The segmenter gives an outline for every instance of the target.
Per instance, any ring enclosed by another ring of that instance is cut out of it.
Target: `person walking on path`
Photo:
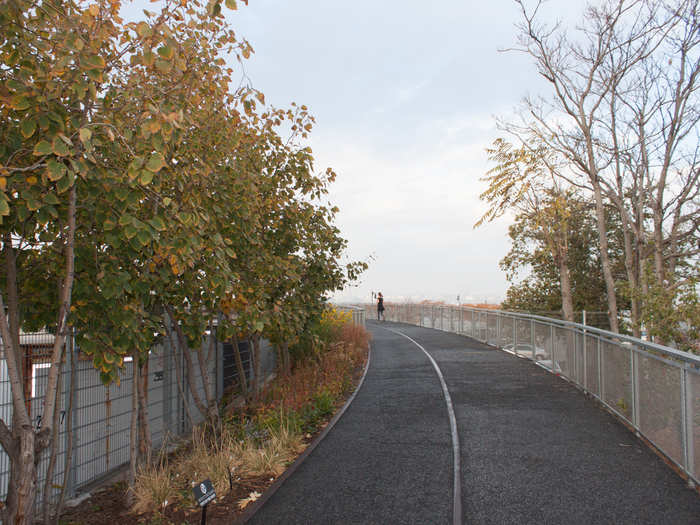
[[[384,301],[383,296],[381,292],[378,293],[377,307],[378,321],[382,321],[385,320],[384,317]]]

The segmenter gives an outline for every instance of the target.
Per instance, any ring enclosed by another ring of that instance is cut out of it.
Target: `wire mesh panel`
[[[108,465],[117,466],[128,460],[129,454],[129,433],[133,383],[133,361],[126,362],[120,374],[120,381],[107,387],[102,384],[90,360],[80,360],[76,368],[76,385],[73,430],[74,445],[73,462],[76,474],[75,482],[77,487],[110,470]]]
[[[689,444],[693,453],[690,459],[691,463],[690,468],[694,474],[695,479],[700,478],[700,369],[688,367],[687,372],[688,388],[687,411]]]
[[[581,332],[575,331],[577,332],[573,332],[574,342],[574,367],[573,378],[576,383],[585,387],[585,361],[583,336]]]
[[[551,347],[555,349],[555,356],[556,366],[555,371],[569,378],[573,378],[575,347],[575,335],[572,331],[562,327],[552,327],[553,342]]]
[[[506,316],[502,316],[501,321],[501,327],[499,341],[500,339],[500,346],[504,348],[512,348],[515,342],[514,340],[515,332],[514,334],[515,321],[512,317]]]
[[[524,319],[517,319],[516,339],[515,346],[522,344],[531,344],[533,337],[533,324],[530,320]]]
[[[674,460],[682,464],[683,460],[682,427],[681,380],[682,369],[677,366],[655,358],[638,354],[637,359],[639,403],[639,419],[638,426],[646,436]]]
[[[497,345],[499,337],[498,336],[498,314],[494,312],[486,312],[487,336],[487,342],[490,344]]]
[[[535,331],[531,341],[520,343],[516,349],[517,353],[534,360],[543,362],[543,366],[547,366],[547,360],[551,360],[552,336],[551,327],[542,323],[535,322],[530,329]]]
[[[598,351],[599,337],[584,333],[583,337],[586,350],[586,361],[585,365],[586,369],[586,383],[584,386],[588,391],[600,397],[599,366]]]
[[[603,376],[603,399],[605,403],[629,421],[632,421],[632,396],[631,369],[631,350],[620,346],[612,341],[601,340],[601,353]]]

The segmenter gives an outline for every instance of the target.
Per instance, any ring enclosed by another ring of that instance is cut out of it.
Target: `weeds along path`
[[[453,452],[449,419],[440,382],[429,359],[415,344],[401,336],[384,329],[388,324],[367,323],[373,335],[371,362],[363,386],[343,416],[325,438],[278,490],[247,523],[256,524],[349,524],[452,523],[452,503]]]

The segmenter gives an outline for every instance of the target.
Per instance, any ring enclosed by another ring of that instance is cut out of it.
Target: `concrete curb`
[[[367,374],[370,365],[371,355],[371,344],[369,344],[367,359],[363,373],[357,387],[339,411],[334,416],[323,430],[309,445],[285,471],[285,472],[276,479],[258,500],[248,506],[244,512],[233,522],[233,525],[242,525],[248,522],[264,505],[277,491],[284,483],[301,465],[305,460],[323,440],[343,415],[352,403],[363,384]]]

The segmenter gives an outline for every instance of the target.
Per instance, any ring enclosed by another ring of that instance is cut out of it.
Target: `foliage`
[[[200,342],[216,321],[222,340],[228,334],[265,335],[277,342],[293,341],[322,309],[326,292],[337,290],[364,269],[364,263],[339,264],[346,243],[333,223],[337,209],[322,201],[336,175],[331,170],[316,175],[311,150],[303,145],[315,122],[305,105],[282,109],[268,106],[262,93],[248,86],[235,87],[227,58],[242,62],[253,52],[247,41],[238,39],[222,14],[222,2],[211,0],[164,0],[155,14],[144,10],[144,19],[131,22],[120,18],[120,0],[19,0],[0,3],[0,113],[0,230],[3,264],[0,298],[10,314],[0,325],[11,374],[15,422],[0,422],[0,441],[11,457],[14,487],[31,483],[37,463],[31,458],[49,446],[64,336],[69,324],[78,329],[79,349],[91,358],[105,385],[118,380],[125,357],[132,354],[141,369],[155,338],[177,328],[178,343],[185,347],[188,367],[203,364],[208,357]],[[18,335],[21,328],[29,330],[44,327],[56,334],[42,426],[36,434],[37,446],[19,439],[29,429]],[[9,522],[30,520],[34,491],[30,488],[10,494],[5,517]],[[194,399],[198,408],[209,417],[217,414],[206,385],[204,399]],[[14,443],[21,442],[33,450],[21,455]]]
[[[516,216],[513,224],[509,228],[509,235],[512,244],[509,253],[500,261],[500,266],[506,273],[508,280],[512,283],[507,292],[506,299],[502,305],[503,309],[529,311],[555,311],[561,309],[561,294],[559,288],[559,269],[543,236],[540,220],[531,214],[524,213]],[[589,208],[584,201],[571,201],[567,241],[574,310],[602,311],[606,309],[605,296],[605,287],[595,247],[595,224]],[[523,271],[530,272],[523,280],[519,278]]]

